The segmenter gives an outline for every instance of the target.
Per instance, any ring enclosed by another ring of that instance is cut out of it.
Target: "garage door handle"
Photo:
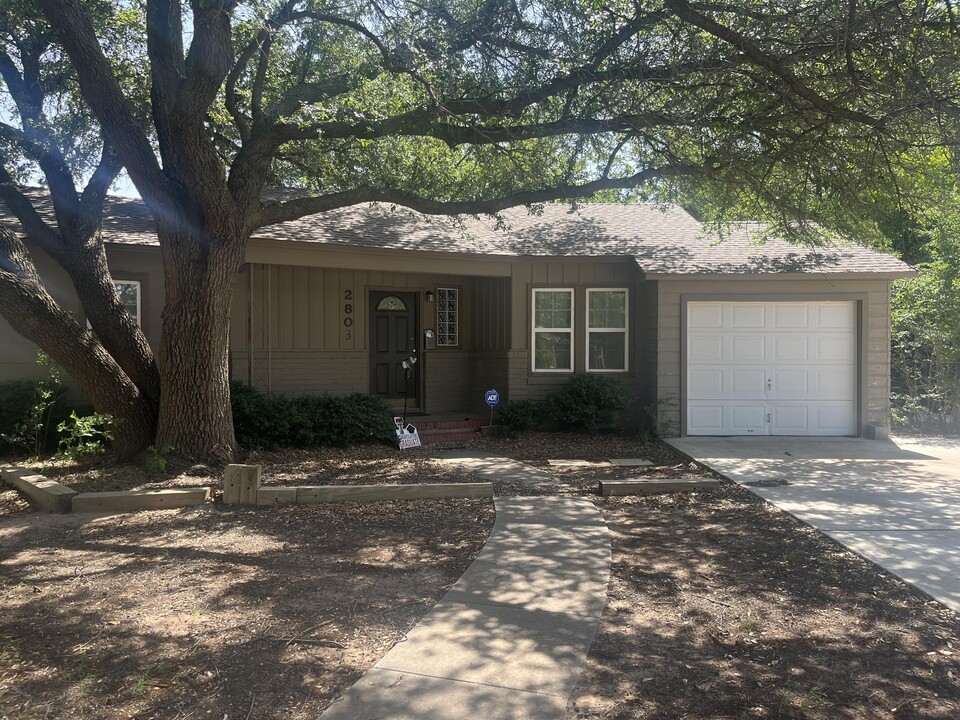
[[[772,389],[772,379],[768,378],[767,381],[767,389],[770,390]]]

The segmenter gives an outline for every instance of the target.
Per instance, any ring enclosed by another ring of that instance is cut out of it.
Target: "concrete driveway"
[[[960,441],[952,439],[879,441],[844,438],[688,438],[669,440],[669,444],[809,524],[960,613]]]

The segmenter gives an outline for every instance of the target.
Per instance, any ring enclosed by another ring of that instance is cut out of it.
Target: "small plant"
[[[497,408],[497,430],[498,434],[509,437],[513,437],[522,432],[533,430],[539,426],[543,418],[543,406],[534,400],[520,400],[506,403]]]
[[[150,472],[159,474],[166,472],[167,466],[167,456],[176,449],[172,446],[162,446],[158,448],[154,446],[150,446],[145,450],[144,462],[145,468]]]
[[[0,440],[12,448],[21,450],[31,457],[39,457],[47,445],[55,407],[65,391],[60,382],[59,370],[43,352],[37,354],[37,364],[47,369],[47,377],[34,382],[26,381],[16,381],[0,384]]]
[[[596,375],[585,374],[573,376],[558,392],[547,397],[546,406],[548,414],[563,430],[582,430],[591,432],[601,429],[609,429],[617,426],[634,399],[632,392],[613,379]]]
[[[66,420],[60,423],[57,429],[62,435],[59,445],[58,457],[64,458],[75,459],[104,452],[109,442],[113,439],[112,430],[115,420],[111,415],[96,413],[80,417],[74,409]]]

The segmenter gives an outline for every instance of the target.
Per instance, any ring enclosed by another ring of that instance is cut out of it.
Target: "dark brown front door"
[[[409,373],[401,364],[411,358],[420,359],[417,352],[416,293],[374,291],[370,295],[370,379],[371,393],[386,399],[401,399],[406,397],[411,407],[417,404],[419,381],[419,362],[415,363]]]

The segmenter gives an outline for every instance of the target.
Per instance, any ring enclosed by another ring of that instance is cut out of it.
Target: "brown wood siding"
[[[424,366],[426,409],[431,412],[459,411],[471,406],[471,353],[478,351],[505,351],[510,342],[510,279],[503,277],[479,277],[332,268],[305,268],[251,264],[238,276],[231,327],[233,377],[246,382],[251,375],[254,387],[292,394],[368,392],[368,297],[370,290],[393,290],[419,293],[419,344]],[[459,289],[459,346],[422,350],[422,334],[425,329],[437,329],[436,302],[426,303],[425,292],[440,287]],[[253,356],[248,355],[248,322],[253,332]],[[253,279],[252,305],[247,302],[251,275]],[[351,323],[349,328],[343,324],[348,317]],[[270,336],[269,353],[266,338]]]

